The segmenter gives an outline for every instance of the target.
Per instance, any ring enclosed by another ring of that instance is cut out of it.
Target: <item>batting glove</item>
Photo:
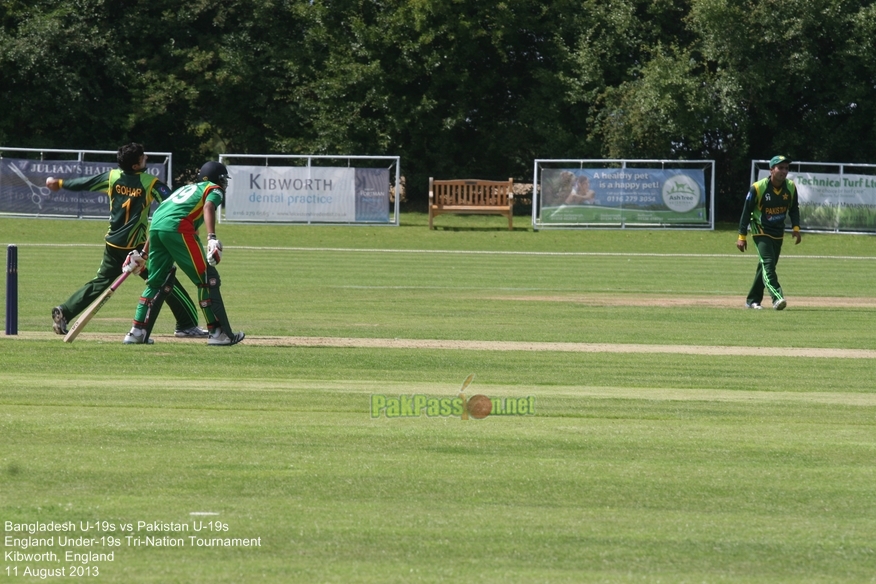
[[[146,265],[146,255],[141,255],[139,251],[135,250],[129,253],[123,265],[123,271],[131,273],[135,275],[140,274]]]
[[[220,262],[222,254],[222,245],[219,239],[208,239],[207,252],[207,261],[211,266],[215,266]]]

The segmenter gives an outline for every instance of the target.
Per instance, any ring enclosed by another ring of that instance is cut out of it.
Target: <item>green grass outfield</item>
[[[503,229],[503,218],[440,216],[430,232],[424,214],[402,214],[400,227],[364,227],[221,225],[223,294],[233,325],[247,332],[247,340],[235,347],[207,347],[203,341],[172,341],[172,316],[164,309],[149,347],[122,346],[143,283],[129,279],[72,345],[51,333],[50,310],[92,276],[100,260],[104,222],[0,218],[0,243],[19,245],[19,336],[0,336],[0,522],[4,535],[0,582],[43,582],[74,570],[93,582],[136,583],[343,582],[873,582],[876,577],[876,301],[876,240],[872,236],[805,234],[801,246],[786,244],[778,270],[790,307],[783,311],[742,309],[757,257],[736,251],[734,225],[711,231],[634,230],[534,231]],[[484,394],[499,401],[533,397],[535,413],[468,419],[453,416],[372,417],[372,400],[419,396],[449,403],[472,372],[465,396]],[[22,533],[8,527],[72,524],[77,531]]]

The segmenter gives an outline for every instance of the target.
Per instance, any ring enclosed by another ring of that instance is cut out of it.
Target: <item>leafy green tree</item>
[[[124,123],[130,98],[129,88],[131,80],[118,47],[110,41],[97,13],[100,8],[96,3],[75,4],[67,2],[36,1],[32,2],[3,2],[0,7],[0,101],[3,105],[0,117],[0,143],[11,146],[28,147],[46,147],[61,143],[67,147],[94,148],[114,147],[120,138],[119,129]]]
[[[862,0],[795,0],[780,3],[731,0],[695,0],[687,20],[697,37],[703,60],[725,91],[719,92],[725,112],[732,114],[728,121],[737,134],[736,147],[724,150],[729,154],[721,180],[725,193],[735,190],[735,198],[729,194],[718,201],[722,208],[736,209],[745,191],[751,158],[767,159],[780,151],[798,160],[821,161],[872,161],[876,148],[872,131],[876,112],[871,98],[874,85],[873,33],[874,9],[872,3]]]
[[[585,120],[562,97],[566,87],[557,72],[568,58],[563,44],[575,38],[582,21],[566,2],[554,2],[557,10],[533,0],[512,0],[489,6],[448,0],[376,2],[357,0],[314,1],[301,50],[295,52],[296,84],[288,89],[302,125],[277,138],[276,145],[284,150],[326,153],[401,154],[410,189],[423,195],[428,176],[446,177],[475,176],[484,178],[527,177],[534,156],[557,156],[578,145],[580,132],[576,131]]]
[[[0,0],[0,145],[113,149],[123,141],[138,140],[153,150],[173,151],[176,169],[191,169],[220,153],[356,154],[401,155],[410,195],[423,201],[428,177],[529,178],[533,158],[713,158],[718,162],[719,217],[732,218],[747,183],[751,159],[783,152],[799,160],[872,161],[876,155],[876,103],[871,98],[876,82],[876,6],[865,0],[611,0],[502,0],[491,4],[458,0],[200,0],[191,4],[171,0]]]

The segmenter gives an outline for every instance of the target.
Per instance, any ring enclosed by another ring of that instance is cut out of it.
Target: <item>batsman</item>
[[[174,263],[197,285],[199,303],[208,325],[208,345],[235,345],[245,338],[244,332],[232,332],[220,293],[220,278],[215,266],[221,260],[222,246],[215,233],[218,209],[223,203],[229,177],[227,169],[222,163],[212,161],[204,164],[199,171],[197,181],[174,191],[158,208],[153,215],[147,243],[149,277],[135,313],[132,329],[124,338],[124,344],[151,343],[150,334],[166,294],[172,289],[167,284],[172,282],[175,272]],[[197,233],[202,224],[206,226],[208,240],[206,254]]]

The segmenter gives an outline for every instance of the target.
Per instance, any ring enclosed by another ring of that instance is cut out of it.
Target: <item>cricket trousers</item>
[[[207,267],[206,258],[197,233],[182,233],[166,231],[151,231],[148,264],[150,275],[134,318],[135,323],[143,323],[148,309],[145,299],[153,297],[162,285],[168,273],[175,263],[181,271],[185,273],[198,288],[198,299],[208,327],[211,331],[218,323],[210,305],[210,296],[206,273]]]
[[[781,251],[783,239],[778,239],[765,235],[758,235],[753,237],[754,242],[759,258],[754,280],[746,300],[748,304],[755,303],[762,304],[765,289],[769,294],[773,303],[783,297],[783,293],[777,277],[776,267]]]

